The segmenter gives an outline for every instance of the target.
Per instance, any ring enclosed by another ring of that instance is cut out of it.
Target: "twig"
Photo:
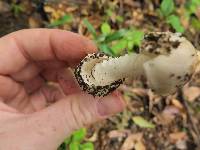
[[[180,100],[182,100],[184,108],[185,108],[187,116],[190,130],[191,130],[197,135],[191,134],[194,140],[197,145],[197,149],[200,149],[200,133],[196,125],[196,124],[193,119],[192,116],[193,115],[190,108],[188,103],[187,100],[186,101],[182,95],[183,94],[181,90],[179,96]]]

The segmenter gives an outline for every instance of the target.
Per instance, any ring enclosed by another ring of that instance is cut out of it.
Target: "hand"
[[[95,122],[106,118],[115,113],[122,111],[125,105],[118,94],[113,94],[104,98],[95,98],[80,91],[75,82],[72,75],[67,67],[72,67],[78,63],[86,54],[94,52],[96,48],[93,43],[84,37],[74,33],[59,30],[43,29],[32,29],[28,30],[24,30],[12,33],[4,37],[0,38],[0,150],[56,150],[63,140],[75,130],[81,127],[89,125]]]

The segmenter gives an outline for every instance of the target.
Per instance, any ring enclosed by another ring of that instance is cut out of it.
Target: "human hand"
[[[72,67],[78,63],[86,54],[94,52],[96,48],[88,39],[74,33],[59,30],[43,29],[32,29],[28,30],[24,30],[12,33],[4,37],[0,38],[0,150],[56,150],[63,140],[75,130],[82,127],[89,125],[95,122],[106,118],[118,112],[122,111],[125,105],[118,94],[113,94],[103,98],[95,98],[80,91],[75,82],[67,67]],[[50,81],[57,82],[53,84],[49,83]]]

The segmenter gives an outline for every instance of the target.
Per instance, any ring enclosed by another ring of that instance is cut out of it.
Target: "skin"
[[[75,130],[92,124],[108,117],[123,110],[125,105],[119,94],[115,93],[103,98],[95,98],[80,91],[68,67],[73,67],[88,53],[92,53],[96,51],[95,45],[88,39],[80,35],[67,31],[47,29],[30,29],[15,32],[1,38],[0,39],[0,149],[13,150],[56,150],[63,140]]]

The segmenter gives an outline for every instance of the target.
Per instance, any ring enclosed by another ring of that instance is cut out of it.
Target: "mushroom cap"
[[[145,53],[151,55],[152,55],[152,59],[144,63],[144,69],[147,80],[150,88],[157,93],[164,96],[176,92],[178,88],[182,87],[186,82],[188,82],[194,71],[195,65],[198,60],[196,50],[191,43],[179,34],[175,34],[168,32],[157,32],[151,33],[146,35],[143,42],[142,49],[141,53]]]

